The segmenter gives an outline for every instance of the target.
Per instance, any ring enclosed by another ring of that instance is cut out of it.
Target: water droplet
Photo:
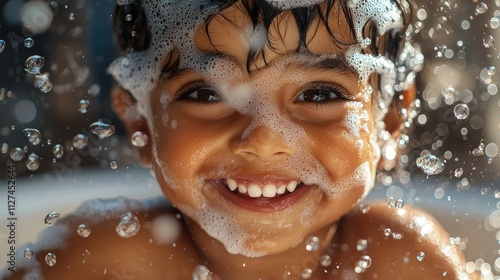
[[[73,21],[75,18],[75,17],[74,13],[70,13],[69,18],[69,20]]]
[[[55,158],[58,159],[62,157],[64,153],[64,150],[62,146],[63,145],[57,144],[53,146],[52,152]]]
[[[33,252],[30,248],[26,248],[24,251],[24,258],[27,259],[31,259],[33,256]]]
[[[428,154],[417,158],[416,163],[417,167],[421,168],[422,171],[428,175],[436,175],[440,173],[444,170],[444,165],[440,160],[440,159],[435,156],[431,154]]]
[[[110,124],[107,124],[101,121],[98,121],[93,123],[89,126],[89,130],[93,133],[99,137],[99,139],[104,139],[112,135],[116,132],[116,130],[114,126]]]
[[[78,109],[80,113],[86,113],[88,112],[88,108],[90,104],[90,101],[86,99],[81,99],[79,103],[79,109]]]
[[[132,215],[133,214],[129,212],[123,215],[122,214],[120,221],[116,227],[116,231],[119,236],[123,238],[128,238],[134,236],[139,232],[140,228],[140,224],[139,220],[136,216]]]
[[[390,207],[388,208],[392,208],[396,207],[396,201],[394,197],[388,197],[386,200],[386,206]]]
[[[4,40],[0,40],[0,53],[1,53],[5,50],[6,46],[6,42]]]
[[[329,267],[332,262],[332,258],[328,255],[327,254],[323,255],[320,259],[320,264],[324,267]]]
[[[38,170],[40,166],[39,157],[39,156],[33,153],[29,155],[27,160],[25,164],[28,170],[33,171],[34,171]]]
[[[368,244],[367,240],[363,239],[361,239],[357,241],[357,245],[356,248],[358,251],[362,251],[367,249],[368,245]]]
[[[30,74],[33,75],[39,75],[41,74],[40,71],[42,67],[43,67],[45,62],[45,58],[41,56],[37,55],[32,55],[34,56],[30,56],[25,62],[25,71]]]
[[[488,8],[487,4],[483,2],[480,2],[476,7],[475,11],[476,11],[477,14],[483,14],[487,12]]]
[[[399,233],[393,232],[392,235],[393,239],[397,240],[401,240],[403,237],[401,233]]]
[[[364,214],[367,214],[368,213],[370,209],[370,205],[366,204],[360,204],[359,209],[360,207],[360,211]]]
[[[454,87],[448,85],[441,88],[441,93],[442,95],[445,99],[446,104],[450,104],[454,102],[456,94],[457,94],[455,88],[452,88]]]
[[[137,31],[132,31],[131,34],[132,37],[135,37],[137,33],[135,32]]]
[[[52,253],[48,253],[45,257],[45,260],[46,264],[50,266],[54,266],[55,265],[57,260],[56,255]]]
[[[457,104],[454,108],[454,113],[456,118],[462,120],[468,117],[469,113],[469,108],[467,104],[459,103],[461,104]]]
[[[91,234],[91,230],[90,229],[87,225],[83,224],[80,224],[77,229],[77,234],[81,236],[82,237],[86,238]]]
[[[360,260],[357,262],[355,267],[354,270],[357,273],[364,273],[368,267],[369,268],[371,266],[371,262],[372,262],[370,257],[366,255],[363,255]]]
[[[24,135],[27,137],[28,137],[29,142],[33,145],[38,145],[41,141],[41,134],[37,129],[27,128],[23,130]]]
[[[76,134],[78,135],[74,136],[72,146],[73,144],[73,147],[79,150],[81,150],[88,146],[88,139],[85,135],[81,134]]]
[[[384,234],[387,238],[388,237],[392,234],[392,230],[389,228],[385,228],[384,230]]]
[[[425,253],[421,251],[417,254],[417,257],[416,257],[419,262],[423,261],[423,260],[425,257]]]
[[[199,266],[196,266],[192,276],[193,278],[193,280],[212,280],[212,274],[210,270],[205,266],[201,265],[197,265]]]
[[[313,272],[312,269],[308,268],[307,268],[303,270],[302,273],[302,279],[310,279],[310,276],[311,278]]]
[[[132,14],[127,14],[125,19],[127,19],[125,20],[129,22],[132,21],[133,17]]]
[[[494,195],[494,197],[498,199],[499,197],[500,199],[500,190],[495,190]]]
[[[110,164],[111,169],[116,170],[118,167],[118,163],[116,161],[112,161]]]
[[[397,199],[395,203],[395,207],[398,209],[402,209],[404,206],[404,201],[401,199]]]
[[[133,133],[131,137],[131,143],[136,147],[143,147],[147,145],[149,138],[148,140],[148,135],[141,131],[137,131]]]
[[[45,74],[37,75],[35,76],[34,85],[37,88],[42,92],[44,93],[48,93],[53,89],[53,85],[49,78],[48,74],[46,72]]]
[[[481,191],[481,195],[483,195],[483,196],[488,194],[488,189],[486,188],[482,188]]]
[[[495,75],[496,71],[496,67],[494,66],[488,66],[486,67],[487,73],[490,77],[491,76]]]
[[[0,152],[4,154],[6,154],[8,151],[9,145],[6,143],[2,143],[1,147],[0,148]]]
[[[55,222],[55,220],[61,215],[57,212],[53,211],[46,215],[46,216],[44,220],[46,226],[52,226]]]
[[[10,153],[10,157],[13,161],[17,161],[17,162],[21,161],[24,157],[26,152],[22,149],[18,147],[13,149],[12,149]]]
[[[306,250],[309,251],[315,251],[319,249],[319,238],[315,236],[310,236],[306,241]]]
[[[483,44],[485,48],[490,48],[494,46],[495,42],[495,40],[493,36],[489,35],[488,35],[483,38]]]
[[[31,38],[26,38],[24,41],[24,45],[26,48],[30,48],[33,47],[34,43],[34,40]]]
[[[457,178],[461,177],[463,174],[463,168],[456,168],[454,172],[454,176]]]

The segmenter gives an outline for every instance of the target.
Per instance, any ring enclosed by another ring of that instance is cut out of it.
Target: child
[[[380,0],[263,0],[205,1],[201,0],[153,1],[119,0],[115,17],[116,29],[124,56],[116,60],[109,70],[120,85],[113,91],[114,107],[130,133],[144,165],[151,166],[172,208],[165,202],[150,204],[122,199],[86,203],[76,214],[55,223],[63,237],[52,244],[39,244],[29,268],[10,274],[13,278],[80,279],[475,279],[464,271],[464,258],[434,219],[419,210],[408,207],[390,208],[384,204],[356,207],[373,186],[376,167],[389,168],[397,150],[396,139],[411,121],[408,111],[415,97],[413,79],[422,63],[421,55],[404,35],[408,25],[410,6],[406,1]]]

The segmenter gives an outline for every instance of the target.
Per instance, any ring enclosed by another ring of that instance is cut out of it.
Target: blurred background
[[[139,198],[159,195],[154,178],[134,163],[135,155],[120,123],[111,108],[109,92],[114,83],[106,70],[119,51],[111,29],[115,0],[8,0],[0,2],[0,179],[1,198],[6,192],[7,165],[12,162],[16,167],[18,182],[17,186],[18,214],[21,218],[18,237],[19,243],[36,240],[36,233],[45,227],[42,221],[48,211],[69,213],[84,199],[122,195]],[[432,1],[416,1],[414,8],[414,22],[410,31],[426,56],[426,63],[418,79],[418,92],[422,108],[415,119],[410,143],[405,154],[399,159],[396,171],[377,174],[377,185],[369,199],[402,198],[406,204],[420,206],[435,215],[457,241],[469,261],[468,269],[481,271],[483,279],[500,279],[500,209],[500,105],[498,89],[498,78],[500,74],[500,0],[481,1],[436,0]],[[445,166],[439,175],[426,175],[416,164],[416,160],[426,152],[436,156]],[[115,135],[102,139],[92,133],[90,126],[97,121],[115,126]],[[6,201],[0,201],[0,218],[4,219],[7,211]],[[26,72],[26,60],[35,63],[35,74]],[[8,235],[0,228],[0,240]]]

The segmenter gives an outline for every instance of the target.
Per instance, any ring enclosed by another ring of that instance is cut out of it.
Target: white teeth
[[[269,184],[263,188],[262,193],[263,196],[268,198],[275,197],[277,192],[276,187],[275,185]]]
[[[226,179],[227,186],[228,186],[231,191],[233,191],[237,189],[238,187],[236,181],[233,179]]]
[[[256,198],[261,196],[262,195],[262,191],[261,188],[257,185],[252,184],[248,189],[248,195],[251,197]]]
[[[290,192],[296,191],[295,190],[297,186],[297,181],[292,181],[287,185],[286,189]]]
[[[277,194],[284,194],[286,190],[286,187],[288,186],[284,185],[282,186],[280,186],[276,191]]]
[[[247,189],[246,187],[242,185],[238,185],[238,191],[241,193],[247,193]]]

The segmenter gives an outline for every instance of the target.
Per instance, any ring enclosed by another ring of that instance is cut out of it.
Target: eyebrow
[[[334,70],[343,74],[359,76],[356,70],[348,64],[346,60],[341,58],[335,57],[329,57],[316,62],[310,63],[306,62],[306,63],[300,65],[307,69],[324,71],[325,70]]]

